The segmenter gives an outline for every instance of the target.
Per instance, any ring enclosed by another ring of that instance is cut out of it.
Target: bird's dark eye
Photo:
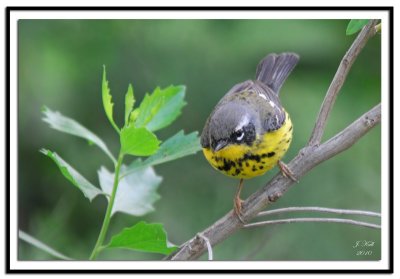
[[[232,134],[232,136],[233,140],[237,142],[242,142],[244,138],[245,134],[243,129],[241,129],[236,131]]]

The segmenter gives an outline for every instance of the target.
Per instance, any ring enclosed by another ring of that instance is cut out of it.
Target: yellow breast
[[[257,138],[251,146],[244,144],[232,144],[214,153],[210,148],[203,148],[203,152],[206,158],[213,167],[226,175],[238,178],[250,178],[261,175],[275,166],[279,160],[283,157],[290,145],[292,137],[293,127],[289,116],[286,112],[286,121],[279,129],[271,132],[268,132],[263,135],[257,135]]]

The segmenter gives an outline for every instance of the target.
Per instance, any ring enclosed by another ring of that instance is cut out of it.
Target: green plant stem
[[[112,210],[116,194],[119,182],[119,175],[124,155],[124,154],[120,152],[115,168],[114,180],[112,192],[109,201],[101,229],[95,246],[93,250],[89,259],[94,261],[97,257],[102,248],[103,243],[108,229],[111,217]]]

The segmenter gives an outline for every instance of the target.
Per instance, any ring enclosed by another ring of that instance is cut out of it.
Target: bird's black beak
[[[216,152],[222,149],[226,146],[228,145],[228,141],[224,140],[220,140],[212,144],[212,149],[213,147],[214,152]]]

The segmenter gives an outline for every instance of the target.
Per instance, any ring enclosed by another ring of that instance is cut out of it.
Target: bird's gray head
[[[210,116],[203,130],[201,137],[201,143],[203,148],[210,148],[215,151],[221,150],[221,149],[230,144],[244,144],[251,145],[256,138],[257,127],[259,127],[259,121],[254,111],[242,103],[229,102],[222,105],[216,107],[216,108]]]

